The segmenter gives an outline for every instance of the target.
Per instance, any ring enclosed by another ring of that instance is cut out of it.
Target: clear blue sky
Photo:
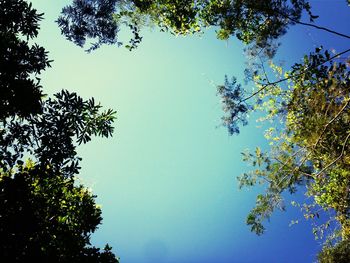
[[[267,224],[267,233],[260,237],[254,236],[245,224],[245,217],[254,204],[256,195],[260,189],[238,190],[236,176],[249,169],[241,160],[241,152],[247,148],[253,148],[257,145],[267,147],[262,134],[254,120],[237,136],[229,137],[225,128],[219,127],[222,114],[220,101],[216,94],[215,84],[222,84],[225,74],[234,75],[241,79],[245,60],[240,43],[233,39],[226,42],[216,40],[213,29],[203,35],[184,38],[158,32],[157,29],[143,31],[144,40],[137,50],[130,52],[123,48],[105,47],[89,54],[65,40],[54,22],[66,1],[34,0],[34,6],[45,15],[38,41],[50,52],[50,58],[54,60],[52,67],[41,76],[45,93],[52,94],[63,89],[75,91],[85,98],[94,97],[103,105],[117,110],[118,116],[114,137],[110,139],[97,139],[77,149],[83,158],[80,182],[91,188],[103,210],[103,223],[92,237],[94,245],[101,246],[108,242],[123,263],[278,263],[313,262],[321,243],[314,240],[308,221],[289,228],[290,219],[302,219],[302,214],[291,206],[286,213],[276,213]],[[294,27],[283,39],[278,58],[286,60],[287,64],[297,61],[316,45],[323,44],[341,51],[346,42],[327,34],[301,27]],[[349,34],[346,0],[330,1],[311,1],[321,16],[318,23]]]

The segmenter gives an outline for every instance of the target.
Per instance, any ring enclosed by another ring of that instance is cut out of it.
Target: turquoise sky
[[[89,54],[65,40],[54,22],[62,7],[70,1],[34,0],[34,6],[45,15],[38,42],[50,52],[50,59],[54,60],[52,67],[41,76],[44,92],[51,95],[63,89],[74,91],[87,99],[92,96],[104,106],[118,111],[114,137],[110,139],[97,139],[77,149],[83,158],[80,181],[91,188],[103,210],[103,223],[92,238],[94,245],[102,246],[108,242],[123,263],[265,263],[312,262],[321,244],[314,240],[308,221],[289,228],[290,219],[302,219],[302,214],[291,206],[286,213],[276,213],[267,224],[267,233],[260,237],[254,236],[245,224],[245,217],[254,204],[256,195],[260,189],[238,190],[236,176],[250,169],[241,160],[241,152],[247,148],[253,149],[256,145],[266,146],[262,133],[253,118],[238,136],[229,136],[224,128],[220,127],[221,107],[215,86],[223,82],[225,74],[241,79],[245,60],[240,43],[233,39],[226,42],[216,40],[214,30],[210,30],[203,35],[183,38],[147,29],[143,31],[144,40],[137,50],[130,52],[124,48],[104,47]],[[319,44],[341,50],[347,43],[332,36],[302,27],[294,27],[283,39],[278,58],[285,59],[287,65],[299,60],[304,54]],[[346,0],[330,1],[311,1],[320,16],[319,23],[349,34]]]

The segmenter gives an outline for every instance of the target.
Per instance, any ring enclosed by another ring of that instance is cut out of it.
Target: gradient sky
[[[314,240],[309,221],[289,227],[290,220],[304,218],[296,208],[289,207],[286,213],[277,212],[266,225],[267,231],[261,238],[253,234],[245,224],[245,217],[254,204],[256,194],[263,189],[238,190],[236,176],[250,168],[241,161],[241,151],[258,146],[267,147],[262,132],[252,118],[249,126],[242,129],[240,136],[229,136],[224,128],[220,127],[221,107],[215,86],[224,82],[224,75],[242,77],[245,59],[242,44],[234,39],[220,41],[215,38],[214,30],[210,30],[203,35],[183,38],[147,29],[143,30],[144,40],[137,50],[130,52],[124,48],[104,47],[89,54],[65,40],[54,22],[62,7],[70,1],[34,0],[34,7],[45,14],[38,42],[48,50],[53,66],[41,75],[44,92],[50,95],[64,89],[76,92],[86,99],[92,96],[103,105],[118,110],[114,136],[111,140],[97,138],[77,150],[83,158],[80,181],[92,189],[103,209],[103,223],[92,237],[93,245],[102,246],[108,242],[123,263],[264,263],[313,262],[322,243]],[[304,54],[320,44],[341,51],[346,42],[331,35],[299,26],[293,27],[287,35],[282,38],[282,46],[276,59],[284,59],[287,65],[299,61]],[[320,17],[318,24],[330,27],[349,34],[348,11],[344,0],[330,1],[311,1]]]

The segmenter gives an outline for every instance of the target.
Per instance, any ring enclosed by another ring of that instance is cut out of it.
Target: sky
[[[217,40],[213,28],[201,36],[177,37],[156,30],[143,29],[143,41],[137,49],[131,52],[124,48],[105,46],[90,54],[64,39],[55,23],[61,8],[70,1],[33,0],[34,7],[45,13],[37,43],[43,45],[49,52],[49,58],[54,60],[51,67],[41,75],[44,92],[51,95],[63,89],[76,92],[86,99],[93,97],[106,108],[114,108],[117,112],[114,137],[108,139],[94,138],[92,142],[78,148],[79,155],[83,157],[81,174],[79,180],[97,195],[97,203],[102,206],[103,223],[92,236],[92,244],[102,247],[108,242],[123,263],[267,263],[313,262],[322,243],[314,240],[310,224],[302,220],[299,224],[289,227],[290,220],[303,218],[302,214],[295,208],[289,206],[286,213],[276,212],[266,224],[267,232],[262,236],[255,236],[245,224],[246,215],[254,205],[256,195],[264,189],[255,188],[239,190],[236,177],[250,168],[241,160],[241,152],[247,148],[253,149],[257,146],[267,147],[262,131],[252,117],[250,124],[242,129],[240,136],[229,136],[225,128],[220,126],[221,110],[220,99],[216,95],[216,85],[223,83],[225,74],[242,80],[245,58],[242,44],[234,39],[223,41]],[[339,51],[346,46],[346,41],[324,33],[298,26],[291,28],[288,34],[281,39],[282,45],[275,60],[284,60],[286,65],[300,61],[304,54],[321,44]],[[310,1],[320,16],[318,23],[349,34],[346,0]]]

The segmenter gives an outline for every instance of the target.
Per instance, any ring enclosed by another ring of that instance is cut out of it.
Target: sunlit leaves
[[[319,49],[304,58],[303,62],[294,65],[291,72],[283,74],[281,68],[272,64],[273,71],[277,73],[277,81],[270,82],[265,72],[254,78],[257,84],[256,103],[252,109],[266,111],[266,116],[259,119],[263,121],[268,120],[272,126],[265,133],[266,138],[271,141],[269,151],[264,153],[257,147],[254,153],[248,152],[243,153],[243,160],[250,163],[254,168],[251,172],[245,173],[239,177],[240,186],[252,186],[258,184],[266,185],[265,195],[258,195],[256,206],[247,217],[247,222],[258,235],[264,231],[262,224],[264,219],[268,219],[275,209],[283,209],[282,193],[286,191],[293,193],[301,186],[306,186],[306,194],[313,200],[300,206],[305,214],[305,219],[318,219],[321,211],[333,211],[329,220],[319,226],[315,227],[315,235],[321,236],[325,233],[331,237],[336,238],[348,239],[350,235],[350,224],[349,215],[350,211],[349,184],[349,147],[348,140],[350,135],[348,130],[349,122],[350,79],[348,70],[344,64],[334,62],[329,52]],[[331,221],[337,222],[331,232],[329,226]]]
[[[346,263],[350,261],[350,242],[349,240],[345,240],[340,242],[334,247],[332,247],[328,246],[324,247],[320,254],[318,256],[319,263]]]

